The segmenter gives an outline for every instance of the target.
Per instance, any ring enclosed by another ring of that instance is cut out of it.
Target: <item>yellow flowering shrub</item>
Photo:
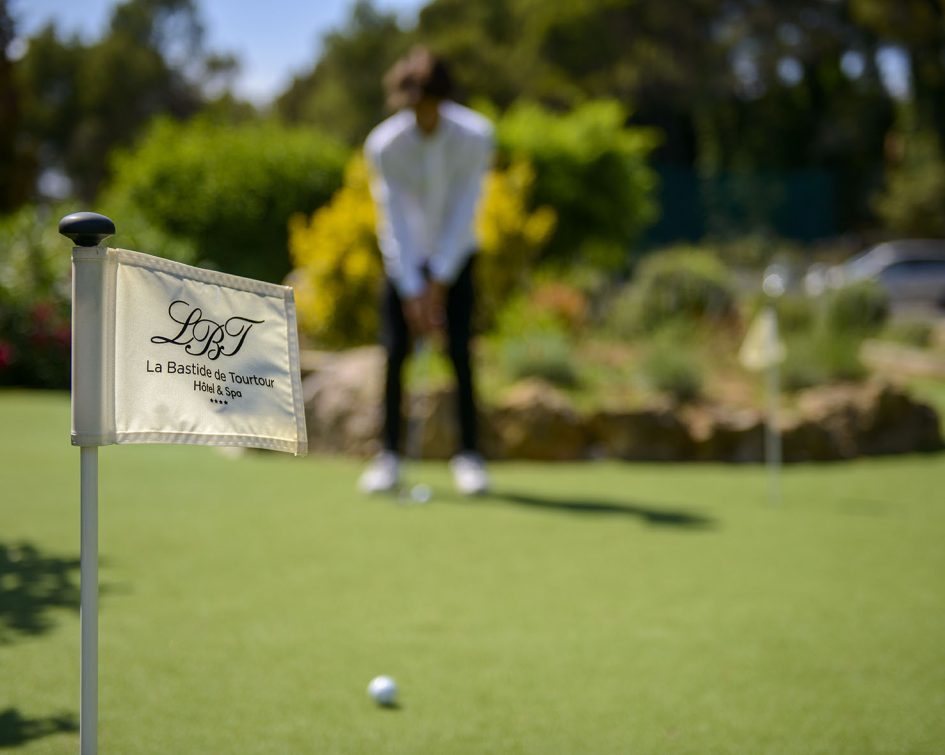
[[[527,208],[535,178],[534,171],[526,161],[514,161],[506,170],[492,170],[486,176],[476,222],[476,232],[480,250],[477,265],[477,305],[480,326],[486,328],[492,325],[499,310],[512,293],[523,286],[542,249],[551,237],[556,225],[556,213],[551,207],[541,206],[530,212]]]
[[[292,217],[289,229],[289,250],[295,268],[290,277],[294,287],[300,329],[321,345],[332,347],[348,346],[373,340],[377,331],[379,286],[383,269],[375,231],[375,210],[370,194],[366,166],[362,156],[350,160],[346,170],[343,184],[327,204],[320,208],[308,220],[303,216]]]
[[[318,344],[329,347],[343,347],[375,340],[378,328],[379,288],[384,273],[375,230],[375,208],[370,194],[367,166],[359,154],[347,166],[344,183],[330,201],[310,217],[296,216],[290,221],[289,248],[295,268],[290,278],[295,290],[300,328]],[[535,175],[526,162],[515,162],[506,169],[488,172],[475,226],[481,249],[477,266],[480,325],[489,326],[499,305],[525,281],[528,271],[555,228],[555,212],[545,206],[529,212],[527,206]]]

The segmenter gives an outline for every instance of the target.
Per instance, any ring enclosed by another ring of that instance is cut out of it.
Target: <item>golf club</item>
[[[423,410],[421,398],[428,396],[430,387],[433,349],[429,339],[424,337],[417,339],[414,349],[416,382],[409,401],[410,412],[408,419],[406,446],[406,455],[409,460],[420,461],[423,455],[423,446],[427,412]],[[414,503],[423,504],[429,502],[432,496],[432,490],[428,484],[417,482],[412,485],[405,485],[400,492],[401,503]]]

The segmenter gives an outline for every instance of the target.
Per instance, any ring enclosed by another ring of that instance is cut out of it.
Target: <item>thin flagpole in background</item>
[[[76,250],[100,246],[107,237],[115,233],[114,223],[107,217],[93,213],[76,213],[65,217],[59,222],[59,232],[73,240],[72,365],[72,400],[73,432],[88,430],[87,425],[100,415],[102,390],[101,381],[101,313],[103,305],[101,290],[85,290],[83,284],[87,277],[76,273]],[[98,445],[85,445],[80,448],[80,630],[81,637],[80,682],[80,755],[97,755],[98,737]]]
[[[779,418],[781,393],[780,384],[780,364],[778,359],[773,359],[767,369],[767,386],[768,402],[766,424],[766,459],[769,472],[769,494],[770,502],[775,505],[780,504],[782,496],[781,491],[782,443]],[[773,305],[769,305],[771,324],[769,335],[771,342],[768,347],[773,353],[777,351],[780,343],[777,310]]]
[[[773,264],[765,271],[762,287],[769,300],[764,314],[768,319],[768,326],[765,330],[766,341],[763,348],[767,356],[766,377],[766,386],[767,398],[765,452],[769,481],[769,499],[772,505],[780,505],[782,498],[781,472],[783,464],[782,442],[779,419],[781,395],[780,364],[784,357],[779,330],[778,313],[776,302],[786,291],[786,271],[781,265]]]

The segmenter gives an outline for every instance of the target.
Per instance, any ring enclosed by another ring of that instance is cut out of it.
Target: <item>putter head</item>
[[[429,503],[432,498],[432,488],[428,485],[424,483],[418,483],[411,486],[405,485],[400,488],[397,495],[397,502],[401,505],[408,506],[418,504],[420,505]]]

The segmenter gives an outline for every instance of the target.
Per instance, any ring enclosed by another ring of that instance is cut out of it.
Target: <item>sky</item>
[[[236,55],[242,64],[234,87],[238,95],[262,106],[287,88],[294,74],[309,70],[317,58],[320,40],[325,33],[344,24],[350,13],[355,0],[196,0],[206,32],[208,50]],[[11,0],[10,5],[19,33],[29,37],[52,20],[64,34],[77,33],[87,39],[97,39],[107,23],[116,0]],[[899,51],[888,49],[881,54],[879,63],[888,88],[895,96],[906,96],[908,88],[905,60]],[[405,25],[411,25],[426,0],[375,0],[375,6],[382,10],[396,12]]]
[[[236,94],[263,105],[287,87],[294,74],[308,70],[316,60],[321,38],[327,31],[345,24],[355,0],[196,0],[206,32],[206,45],[209,50],[237,55],[242,66],[235,84]],[[116,0],[13,0],[9,4],[20,34],[29,37],[52,20],[65,35],[76,33],[87,39],[96,39],[105,28]],[[408,24],[413,22],[423,0],[375,0],[375,6],[382,10],[395,12]]]

